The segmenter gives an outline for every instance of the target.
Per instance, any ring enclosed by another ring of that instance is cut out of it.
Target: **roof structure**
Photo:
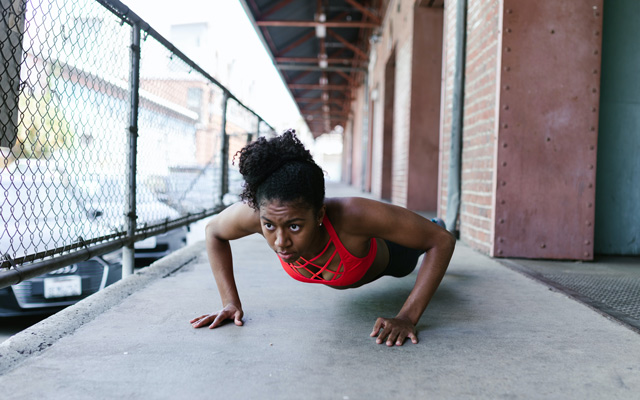
[[[247,13],[273,60],[314,137],[330,132],[338,125],[344,127],[348,120],[355,89],[363,83],[369,60],[370,38],[378,34],[387,0],[241,0]]]

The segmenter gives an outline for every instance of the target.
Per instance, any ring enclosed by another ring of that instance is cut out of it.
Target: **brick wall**
[[[343,134],[343,144],[342,171],[342,181],[348,184],[352,184],[351,179],[352,157],[351,155],[353,150],[352,147],[352,132],[353,120],[349,119],[344,129]]]
[[[372,174],[373,178],[372,187],[372,193],[378,198],[391,201],[393,140],[393,97],[395,93],[395,66],[396,62],[395,49],[389,50],[393,45],[390,37],[383,37],[381,44],[375,48],[386,50],[380,57],[377,53],[374,73],[372,79],[373,83],[372,88],[376,95],[374,103],[375,111],[375,116],[373,130],[373,153]]]
[[[599,79],[602,0],[568,0],[561,2],[542,2],[531,0],[468,0],[461,172],[462,184],[459,226],[461,239],[475,249],[492,256],[546,258],[590,259],[593,255],[594,190],[599,100]],[[396,0],[389,3],[383,24],[381,40],[375,46],[368,87],[377,94],[373,100],[372,192],[379,197],[385,190],[385,172],[391,170],[390,196],[393,203],[405,206],[409,203],[410,175],[415,173],[412,158],[412,119],[419,102],[413,98],[417,74],[416,40],[414,36],[414,1]],[[457,0],[445,1],[441,78],[439,135],[438,215],[446,215],[449,174],[456,39]],[[365,93],[362,87],[354,104],[354,117],[345,135],[345,147],[354,165],[348,176],[358,188],[362,183],[362,142]],[[393,107],[387,107],[390,92],[394,94]],[[387,142],[385,133],[393,130],[392,143]],[[393,164],[385,166],[383,161],[390,158]],[[392,120],[392,129],[384,127]]]
[[[496,149],[496,129],[499,101],[497,94],[499,86],[500,62],[501,2],[497,0],[490,1],[482,0],[469,0],[468,4],[467,17],[467,40],[465,74],[465,92],[463,128],[462,177],[461,207],[460,214],[460,234],[462,239],[473,247],[485,253],[490,253],[493,241],[494,171],[494,161]]]
[[[412,53],[412,41],[409,39],[397,47],[396,68],[393,138],[392,191],[392,203],[403,206],[407,206],[407,199],[409,168],[409,141],[411,101]]]
[[[459,218],[460,238],[474,248],[485,253],[490,253],[493,241],[494,162],[498,100],[497,95],[500,64],[500,18],[501,2],[497,0],[467,0],[467,30],[464,101],[460,213]],[[445,1],[445,19],[443,61],[440,152],[439,215],[446,215],[447,205],[452,119],[453,91],[456,56],[456,38],[457,0]]]
[[[543,258],[589,259],[593,257],[593,215],[599,79],[601,16],[602,0],[550,2],[510,0],[468,0],[463,130],[460,238],[474,248],[493,256]],[[456,1],[446,1],[441,128],[440,214],[446,214],[453,80],[455,60]]]
[[[365,99],[364,86],[360,86],[355,93],[355,100],[352,104],[353,121],[352,132],[353,147],[351,153],[352,168],[351,169],[351,182],[353,186],[359,188],[362,186],[363,166],[363,131],[365,115]]]
[[[371,186],[373,194],[381,198],[389,197],[393,203],[406,206],[408,193],[409,149],[409,138],[411,114],[412,59],[413,55],[412,42],[415,0],[395,0],[388,3],[385,9],[385,17],[381,28],[382,36],[380,41],[372,46],[372,54],[375,54],[375,60],[370,71],[371,75],[369,81],[371,94],[375,91],[373,102],[372,139],[372,182]],[[389,126],[388,104],[389,96],[388,90],[393,90],[394,96],[392,126]],[[390,129],[394,130],[392,142],[386,141],[385,135]],[[395,67],[395,74],[388,74]],[[393,83],[387,80],[393,78]],[[387,182],[391,187],[387,188]]]
[[[413,0],[398,0],[389,2],[381,29],[381,40],[372,46],[368,85],[371,97],[371,109],[368,114],[370,129],[363,124],[366,109],[364,89],[358,90],[353,108],[354,116],[353,130],[349,133],[353,139],[353,151],[349,152],[353,164],[349,176],[353,185],[361,188],[363,176],[371,176],[371,190],[377,197],[391,200],[395,204],[422,211],[434,211],[437,206],[437,198],[440,96],[442,9],[422,7]],[[363,173],[363,152],[361,147],[365,127],[372,136],[371,158],[371,172]]]
[[[383,166],[381,161],[383,158],[383,133],[384,111],[384,89],[378,82],[372,88],[372,95],[373,117],[370,123],[372,124],[372,147],[371,192],[376,198],[382,198],[382,192]]]

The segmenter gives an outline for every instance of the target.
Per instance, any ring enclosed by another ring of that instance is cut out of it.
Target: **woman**
[[[226,320],[233,320],[237,326],[242,325],[243,311],[235,283],[229,241],[256,233],[263,235],[271,248],[275,251],[285,271],[293,278],[303,282],[324,284],[337,289],[355,288],[371,282],[385,275],[402,277],[412,272],[420,255],[425,253],[414,287],[399,313],[393,318],[377,318],[371,334],[379,344],[385,342],[389,346],[402,345],[407,338],[418,343],[415,326],[437,288],[448,266],[455,244],[453,236],[435,223],[401,207],[362,198],[325,198],[324,173],[294,134],[292,129],[270,140],[261,138],[240,151],[239,166],[246,183],[241,198],[245,201],[233,205],[214,217],[206,226],[206,244],[208,256],[223,304],[222,310],[190,320],[194,328],[204,327],[216,328]]]

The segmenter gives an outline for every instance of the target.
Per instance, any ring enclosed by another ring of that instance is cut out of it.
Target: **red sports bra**
[[[309,283],[319,283],[334,286],[348,286],[358,282],[372,265],[377,253],[377,241],[372,237],[369,252],[365,257],[361,258],[353,256],[343,245],[325,213],[323,223],[329,234],[330,238],[323,251],[311,260],[306,260],[302,258],[294,263],[287,263],[278,257],[285,271],[293,278],[299,281]],[[322,266],[315,264],[313,262],[326,253],[333,242],[334,249],[327,262]],[[336,254],[340,257],[340,262],[336,271],[332,271],[326,268],[330,265]],[[323,272],[332,272],[332,279],[326,279],[322,277]],[[305,270],[311,277],[304,276],[299,270]],[[313,266],[313,270],[307,267]]]

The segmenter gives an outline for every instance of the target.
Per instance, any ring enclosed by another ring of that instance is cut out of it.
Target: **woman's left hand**
[[[405,339],[410,338],[414,344],[418,343],[418,340],[415,327],[410,320],[403,318],[383,318],[381,317],[377,319],[370,336],[373,337],[377,336],[376,343],[381,344],[386,341],[387,346],[391,346],[395,345],[400,346],[404,343]]]

